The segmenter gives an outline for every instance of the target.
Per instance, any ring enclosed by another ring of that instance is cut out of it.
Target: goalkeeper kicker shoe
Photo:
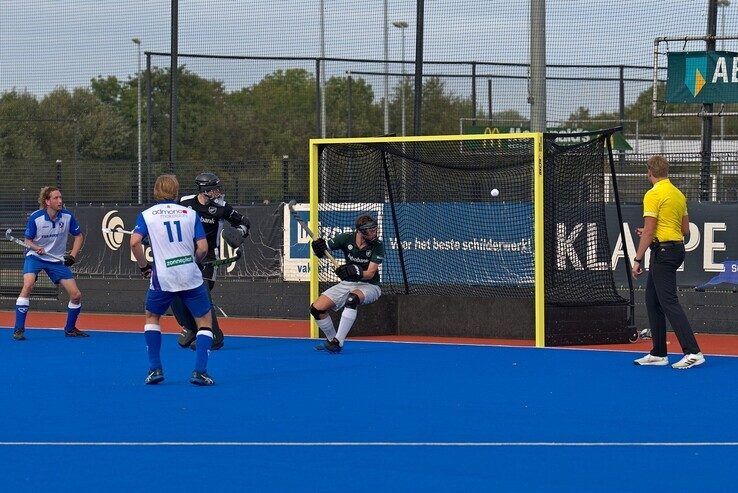
[[[218,341],[213,340],[210,350],[215,351],[220,349],[224,347],[224,339],[222,339]],[[196,351],[197,347],[196,342],[193,342],[189,347],[192,351]]]
[[[664,366],[668,365],[668,356],[661,357],[655,356],[648,354],[633,361],[635,365],[644,366]]]
[[[332,340],[327,340],[320,344],[315,346],[315,350],[320,351],[326,351],[333,354],[337,354],[342,351],[342,347],[339,342],[337,338],[333,338]]]
[[[13,339],[19,341],[26,340],[26,338],[24,334],[25,333],[25,329],[15,329],[13,333]]]
[[[65,337],[89,337],[89,334],[85,333],[86,332],[81,331],[75,327],[73,327],[70,331],[65,330]]]
[[[178,340],[178,344],[183,348],[188,348],[193,344],[196,339],[197,331],[192,331],[185,327],[181,327],[181,331]]]
[[[214,379],[206,373],[204,372],[193,371],[192,376],[190,379],[190,383],[194,385],[201,386],[210,386],[215,384]]]
[[[155,369],[149,371],[148,375],[145,380],[145,385],[154,385],[159,383],[164,380],[164,375],[162,369]]]

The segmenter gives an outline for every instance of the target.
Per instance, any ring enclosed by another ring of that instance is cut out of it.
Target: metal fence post
[[[289,194],[289,155],[283,155],[282,160],[282,188],[283,202],[286,202],[290,199]]]

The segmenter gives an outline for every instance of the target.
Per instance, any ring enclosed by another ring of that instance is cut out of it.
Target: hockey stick
[[[125,230],[120,227],[116,228],[103,228],[101,229],[103,233],[119,233],[132,235],[134,231],[131,231]]]
[[[216,267],[218,266],[227,265],[236,261],[241,258],[242,254],[240,250],[236,250],[236,255],[232,257],[221,259],[211,260],[203,262],[204,265],[212,265]],[[131,231],[125,230],[121,228],[101,228],[103,233],[119,233],[132,235],[135,232]]]
[[[203,262],[203,265],[211,265],[215,267],[226,265],[230,264],[240,259],[242,255],[241,249],[237,249],[235,256],[222,259],[211,260]]]
[[[7,240],[15,243],[22,246],[27,249],[31,250],[31,248],[23,241],[12,236],[12,228],[8,228],[5,233],[5,236]],[[55,260],[59,261],[64,262],[64,258],[61,258],[55,255],[46,252],[43,254]]]
[[[298,213],[294,210],[295,200],[291,200],[288,204],[289,212],[313,241],[317,240],[319,238],[312,231],[307,224]],[[336,269],[340,266],[339,262],[334,258],[330,251],[326,250],[325,255]]]

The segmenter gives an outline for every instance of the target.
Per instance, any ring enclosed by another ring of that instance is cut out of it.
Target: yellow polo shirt
[[[653,217],[657,220],[654,238],[662,242],[671,241],[683,241],[681,226],[682,217],[688,214],[687,210],[686,199],[682,192],[666,178],[659,181],[649,190],[645,193],[643,201],[643,216]]]

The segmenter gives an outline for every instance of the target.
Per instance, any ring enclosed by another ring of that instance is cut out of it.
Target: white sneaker
[[[687,354],[678,362],[673,364],[671,368],[680,369],[686,369],[703,364],[705,362],[705,358],[701,352],[694,354]]]
[[[669,364],[668,356],[662,357],[655,356],[648,354],[633,361],[635,365],[644,366],[649,366],[647,365],[656,366],[665,366]]]

